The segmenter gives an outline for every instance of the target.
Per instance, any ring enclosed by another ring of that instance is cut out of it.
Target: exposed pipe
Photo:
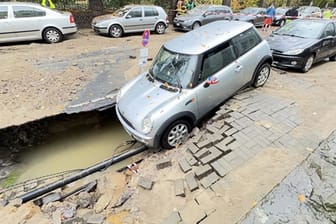
[[[124,153],[114,156],[111,158],[82,170],[78,173],[62,180],[57,181],[29,192],[26,193],[18,197],[22,201],[20,202],[24,203],[36,198],[56,189],[66,185],[91,174],[106,168],[114,164],[139,153],[143,152],[146,148],[147,147],[143,145],[139,147],[128,151]]]

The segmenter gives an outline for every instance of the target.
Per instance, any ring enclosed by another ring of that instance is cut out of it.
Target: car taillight
[[[73,15],[70,15],[69,18],[70,23],[75,23],[75,21]]]

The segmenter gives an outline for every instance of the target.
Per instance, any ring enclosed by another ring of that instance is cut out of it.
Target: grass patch
[[[15,184],[19,177],[20,172],[18,171],[14,171],[12,172],[11,172],[9,176],[1,182],[1,186],[4,188],[7,188],[13,185],[14,184]]]

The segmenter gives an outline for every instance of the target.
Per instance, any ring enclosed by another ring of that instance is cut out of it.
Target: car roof
[[[41,6],[40,4],[29,2],[0,2],[0,5],[26,5],[37,6]]]
[[[126,5],[121,8],[135,7],[151,7],[162,8],[160,6],[154,5],[146,5],[132,4],[128,4],[130,5]]]
[[[200,54],[222,43],[243,32],[253,27],[253,24],[245,22],[237,21],[217,21],[208,24],[197,29],[191,31],[180,36],[165,43],[164,46],[167,49],[174,52],[193,55],[196,54]]]

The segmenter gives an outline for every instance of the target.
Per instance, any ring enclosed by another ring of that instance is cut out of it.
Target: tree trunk
[[[264,7],[264,0],[260,0],[259,3],[258,7],[259,6],[260,7]]]
[[[222,3],[222,5],[226,5],[230,7],[231,5],[231,0],[223,0]],[[335,0],[335,1],[336,1],[336,0]]]
[[[291,6],[291,0],[287,0],[286,2],[286,6]]]
[[[89,0],[89,10],[98,11],[103,11],[104,8],[102,0]]]

